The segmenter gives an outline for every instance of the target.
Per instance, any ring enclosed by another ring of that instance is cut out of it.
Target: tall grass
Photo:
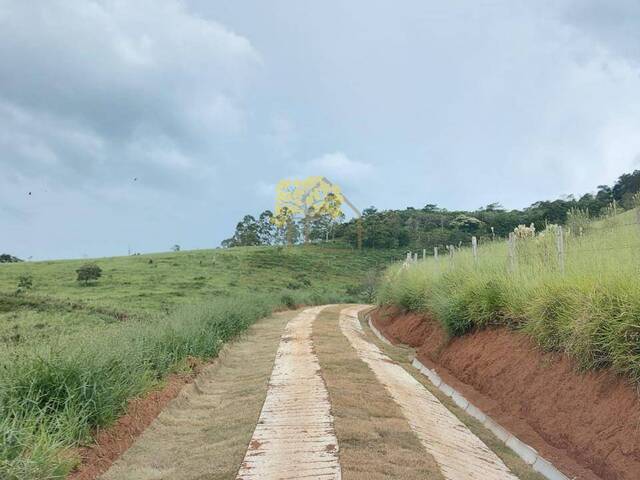
[[[287,292],[286,295],[245,295],[194,306],[184,306],[172,314],[145,321],[139,320],[130,321],[107,337],[78,336],[66,339],[63,344],[14,349],[0,353],[0,476],[3,480],[44,479],[63,479],[76,462],[71,452],[71,447],[88,440],[94,427],[108,425],[122,413],[129,399],[150,389],[164,376],[190,357],[205,359],[216,356],[224,343],[238,335],[254,322],[285,303],[320,303],[345,300],[339,296],[305,292]]]
[[[472,330],[492,325],[505,325],[527,332],[544,350],[564,352],[572,356],[580,367],[587,369],[608,367],[640,383],[640,229],[635,210],[620,215],[584,225],[581,234],[575,231],[567,233],[565,243],[565,273],[561,271],[557,255],[556,240],[553,229],[517,242],[515,266],[511,268],[506,241],[487,242],[479,247],[477,262],[469,249],[457,250],[452,259],[446,256],[437,261],[432,258],[403,266],[398,263],[387,270],[378,293],[379,303],[395,304],[410,310],[428,313],[436,316],[451,336],[462,335]]]

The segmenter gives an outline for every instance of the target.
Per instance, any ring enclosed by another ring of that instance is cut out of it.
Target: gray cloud
[[[220,137],[236,135],[244,129],[245,113],[241,98],[248,80],[260,62],[260,56],[249,41],[216,22],[197,17],[173,0],[127,2],[70,0],[25,2],[17,0],[5,2],[0,18],[0,116],[2,164],[24,175],[40,175],[63,182],[107,182],[114,177],[136,174],[151,180],[183,174],[210,161],[206,151]]]
[[[618,0],[614,2],[606,0],[569,0],[564,13],[564,19],[570,24],[590,35],[613,54],[622,56],[631,60],[638,66],[640,59],[640,43],[638,39],[638,32],[640,28],[640,3],[635,0]]]

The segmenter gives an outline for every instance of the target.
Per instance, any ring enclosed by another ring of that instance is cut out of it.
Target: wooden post
[[[556,235],[557,245],[557,249],[558,263],[561,274],[564,275],[565,273],[565,255],[564,234],[562,226],[558,226]]]
[[[426,249],[423,249],[422,253],[422,257],[423,261],[426,260]]]
[[[508,242],[508,246],[509,268],[510,272],[515,272],[516,262],[516,247],[515,249],[516,241],[516,237],[514,232],[510,232]]]
[[[438,260],[438,247],[436,247],[438,246],[434,247],[434,258],[437,262]]]
[[[407,252],[406,260],[407,262],[411,262],[412,258],[412,254],[411,252]]]
[[[472,236],[471,242],[472,252],[474,258],[474,262],[478,263],[477,262],[478,258],[478,254],[477,247],[478,247],[477,238],[476,236]]]
[[[415,251],[413,259],[414,263],[417,263],[418,259],[418,253],[416,252]]]

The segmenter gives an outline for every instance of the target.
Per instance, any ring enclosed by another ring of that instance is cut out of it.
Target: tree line
[[[225,247],[271,245],[297,244],[304,241],[313,243],[335,241],[337,228],[344,222],[344,213],[336,218],[332,214],[315,213],[304,218],[297,219],[285,213],[279,217],[269,210],[265,210],[256,218],[251,215],[245,215],[237,225],[233,236],[222,241],[221,245]]]
[[[489,239],[506,237],[516,226],[533,224],[542,229],[545,224],[565,224],[573,216],[596,218],[613,210],[620,211],[638,206],[640,186],[640,169],[630,173],[621,175],[613,186],[599,185],[595,193],[587,193],[578,198],[571,195],[560,199],[539,201],[523,209],[506,209],[498,203],[493,203],[473,211],[451,210],[427,203],[423,208],[408,207],[401,210],[378,210],[374,207],[367,208],[362,212],[363,235],[363,246],[371,248],[406,248],[421,249],[469,242],[472,236]],[[337,219],[318,217],[294,220],[284,227],[278,227],[274,224],[272,211],[266,210],[257,219],[251,215],[247,215],[238,223],[233,237],[222,242],[223,247],[257,245],[269,245],[301,242],[303,224],[307,225],[310,242],[339,242],[355,246],[357,242],[357,220],[353,219],[345,222],[342,217]]]

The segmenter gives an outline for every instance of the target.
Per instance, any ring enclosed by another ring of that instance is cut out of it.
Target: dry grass
[[[400,479],[404,480],[419,479],[443,479],[433,458],[426,453],[396,404],[369,368],[357,355],[338,327],[338,316],[339,308],[325,309],[315,321],[312,337],[330,397],[340,452],[340,461],[344,480],[360,479],[367,480]]]
[[[522,480],[546,480],[543,476],[535,472],[510,449],[479,422],[461,409],[449,398],[432,385],[428,379],[411,366],[411,361],[416,356],[413,348],[402,346],[391,346],[380,341],[370,329],[366,322],[362,321],[369,340],[373,342],[387,355],[394,361],[401,365],[444,405],[496,454],[517,477]]]
[[[203,371],[194,384],[186,388],[169,406],[134,445],[104,476],[104,480],[148,480],[162,478],[177,480],[204,478],[208,480],[235,478],[256,425],[266,395],[268,382],[284,325],[294,316],[296,311],[276,314],[253,325],[241,339],[228,345],[221,354],[219,360]]]

